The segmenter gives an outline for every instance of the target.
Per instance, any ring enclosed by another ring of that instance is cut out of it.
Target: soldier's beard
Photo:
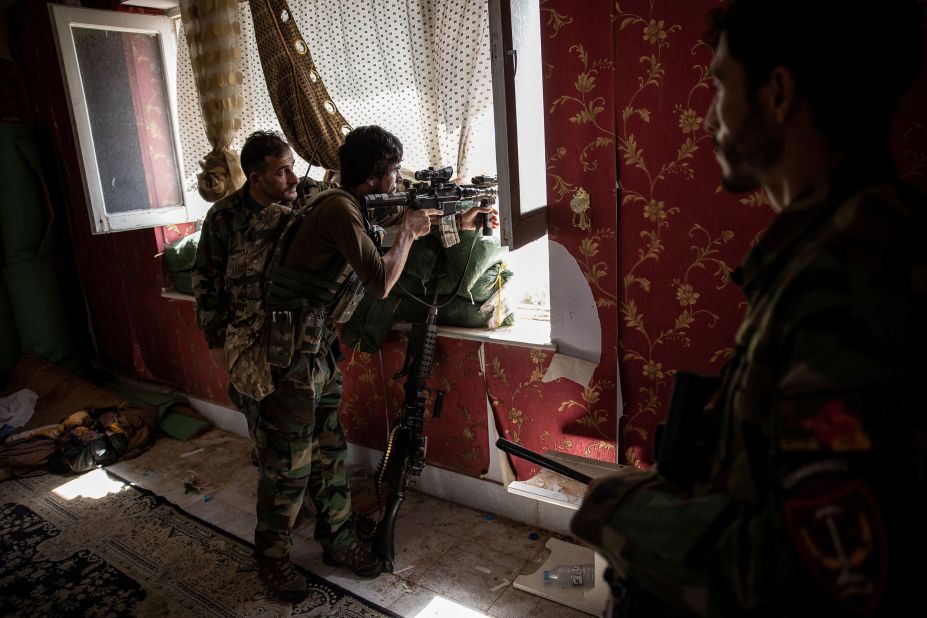
[[[783,140],[767,123],[760,113],[752,109],[751,112],[736,131],[732,132],[729,139],[723,144],[716,143],[719,159],[723,158],[722,169],[721,183],[724,189],[733,193],[742,193],[757,189],[760,185],[759,172],[779,161],[783,151]]]

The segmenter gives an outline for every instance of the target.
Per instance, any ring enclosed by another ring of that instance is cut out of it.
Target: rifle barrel
[[[533,451],[500,437],[496,442],[496,447],[510,454],[514,455],[584,484],[589,484],[593,477],[589,476]]]

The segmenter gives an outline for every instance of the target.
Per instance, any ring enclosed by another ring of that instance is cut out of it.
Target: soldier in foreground
[[[673,466],[691,471],[694,482],[687,487],[655,470],[629,470],[593,483],[572,524],[573,531],[607,557],[612,566],[615,597],[607,615],[810,616],[903,616],[919,605],[927,520],[927,366],[923,320],[927,312],[927,206],[924,196],[902,181],[889,155],[888,136],[898,101],[919,73],[924,15],[914,0],[889,0],[873,5],[785,0],[731,0],[711,13],[709,38],[715,50],[711,69],[715,91],[704,125],[713,138],[725,188],[736,192],[761,187],[779,214],[733,276],[750,303],[714,402],[706,406],[693,403],[685,414],[698,416],[710,439],[702,457]]]

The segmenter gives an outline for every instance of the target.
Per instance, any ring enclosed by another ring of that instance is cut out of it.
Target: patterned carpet
[[[316,576],[303,572],[310,584],[310,594],[296,606],[269,599],[257,577],[251,545],[189,515],[158,496],[128,484],[112,474],[99,469],[78,478],[49,475],[0,482],[0,615],[39,616],[224,616],[303,616],[358,618],[397,617],[394,613],[372,604]]]

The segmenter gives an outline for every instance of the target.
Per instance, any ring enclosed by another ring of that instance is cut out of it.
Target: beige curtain
[[[206,134],[212,149],[200,163],[202,170],[198,177],[199,194],[207,201],[214,202],[242,186],[245,180],[237,154],[230,147],[236,132],[240,129],[243,100],[240,90],[242,79],[240,66],[241,56],[239,41],[238,0],[180,0],[182,23],[189,49]]]
[[[301,35],[286,0],[250,0],[255,34],[268,91],[281,127],[286,137],[298,155],[307,162],[332,170],[339,170],[338,148],[351,128],[332,101],[311,56],[307,42]]]

